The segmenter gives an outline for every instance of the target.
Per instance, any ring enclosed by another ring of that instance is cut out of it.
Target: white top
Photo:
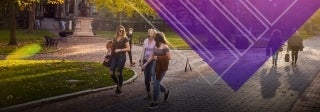
[[[148,38],[144,40],[143,48],[143,52],[141,53],[145,54],[143,56],[145,60],[148,60],[152,54],[154,50],[155,46],[155,40],[153,40],[150,44],[149,42],[149,38]]]

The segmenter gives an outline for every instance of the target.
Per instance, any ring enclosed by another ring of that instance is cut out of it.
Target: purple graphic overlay
[[[266,55],[267,49],[271,47],[277,49],[296,31],[293,29],[298,29],[303,23],[307,21],[320,6],[320,0],[200,0],[146,0],[151,7],[189,44],[192,49],[196,52],[221,76],[223,80],[231,86],[234,90],[238,90],[265,62],[271,55]],[[270,35],[275,31],[281,31],[276,35]],[[273,50],[270,54],[274,54]]]

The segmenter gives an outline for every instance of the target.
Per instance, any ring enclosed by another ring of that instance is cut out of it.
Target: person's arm
[[[142,69],[145,69],[146,65],[148,65],[148,63],[150,63],[154,58],[154,54],[152,52],[152,54],[148,59],[146,63],[142,65]]]
[[[112,52],[111,48],[107,48],[107,54],[110,54],[111,56]]]
[[[171,54],[169,50],[169,47],[167,45],[165,46],[168,50],[166,51],[166,55],[170,61],[171,59]]]
[[[300,46],[300,51],[303,51],[304,47],[302,38],[300,37],[299,36],[300,40],[300,44],[301,48]]]

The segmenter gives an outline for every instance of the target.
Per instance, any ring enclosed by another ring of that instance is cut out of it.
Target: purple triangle
[[[158,13],[161,18],[165,21],[190,45],[192,49],[200,55],[222,78],[228,84],[236,91],[261,67],[270,56],[266,56],[266,48],[270,47],[269,41],[273,38],[277,38],[276,42],[272,44],[272,47],[277,49],[296,31],[293,29],[298,29],[305,22],[316,12],[320,5],[320,0],[235,0],[160,0],[146,0],[149,5]],[[282,36],[271,35],[275,31],[280,31]]]

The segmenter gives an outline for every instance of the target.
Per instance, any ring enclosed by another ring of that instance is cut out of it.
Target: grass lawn
[[[33,44],[37,44],[42,45],[43,41],[44,34],[45,35],[49,35],[53,36],[53,34],[47,31],[43,30],[37,30],[33,33],[27,33],[27,30],[20,29],[16,31],[16,36],[18,45],[16,46],[10,46],[8,45],[9,39],[9,30],[0,30],[0,55],[3,54],[7,54],[12,52],[19,48],[24,46],[26,45]],[[42,47],[41,52],[48,52],[56,49],[54,48],[43,48]]]
[[[179,35],[174,32],[165,32],[167,40],[170,42],[170,47],[178,49],[190,49],[190,48],[187,44]],[[133,39],[133,43],[135,44],[139,44],[140,37],[141,38],[146,38],[147,36],[147,32],[134,32],[133,35],[134,35]],[[114,38],[114,36],[115,32],[113,31],[96,31],[97,35],[101,36],[101,37],[110,39]]]
[[[74,92],[84,90],[110,86],[114,84],[110,76],[107,68],[100,63],[92,62],[77,62],[71,61],[49,60],[0,60],[0,108],[3,107],[19,104],[31,101]],[[124,79],[126,80],[130,78],[134,75],[133,71],[126,68],[124,71]]]

